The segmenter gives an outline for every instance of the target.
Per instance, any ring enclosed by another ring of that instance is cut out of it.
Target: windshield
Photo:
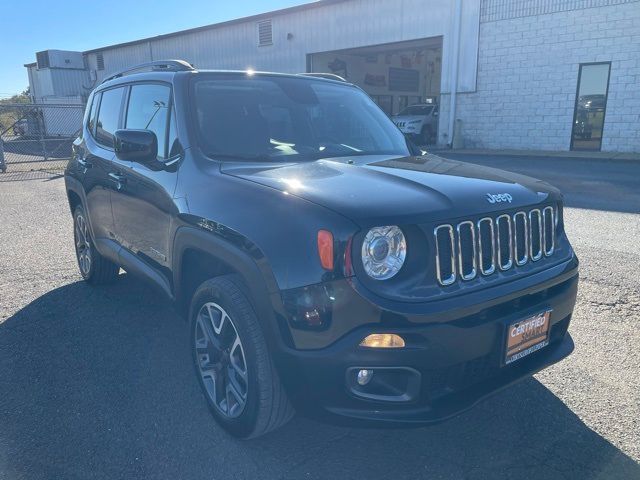
[[[239,160],[293,161],[358,155],[385,154],[406,156],[410,154],[404,136],[371,99],[363,92],[355,87],[311,79],[271,76],[223,75],[202,76],[193,82],[193,90],[199,141],[203,151],[212,158]]]
[[[433,109],[433,106],[426,106],[415,105],[408,107],[401,111],[399,115],[409,115],[426,116],[430,114]]]

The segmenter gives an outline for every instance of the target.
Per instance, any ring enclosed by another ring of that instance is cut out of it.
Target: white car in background
[[[419,145],[423,145],[433,143],[437,131],[438,111],[438,104],[416,104],[408,107],[403,110],[397,115],[392,117],[392,120],[401,131]]]

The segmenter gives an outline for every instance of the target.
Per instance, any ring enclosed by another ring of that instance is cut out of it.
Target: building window
[[[104,70],[105,67],[104,62],[104,58],[102,53],[98,53],[96,57],[97,67],[98,70]]]
[[[257,23],[258,33],[258,46],[268,46],[273,44],[273,37],[272,20],[267,20]]]
[[[393,95],[371,95],[372,100],[390,117],[393,113]]]
[[[599,151],[601,147],[606,108],[611,62],[603,62],[601,63],[589,63],[581,64],[579,70],[571,140],[571,150]]]

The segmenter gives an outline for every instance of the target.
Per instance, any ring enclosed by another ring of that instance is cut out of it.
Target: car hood
[[[423,121],[427,116],[425,115],[415,115],[411,116],[407,115],[405,116],[398,116],[392,117],[392,121],[396,123],[399,122]]]
[[[491,168],[446,159],[432,155],[417,157],[405,157],[374,155],[334,159],[326,159],[294,164],[253,164],[224,163],[221,168],[223,173],[277,189],[285,194],[297,196],[335,211],[364,227],[372,225],[422,223],[489,213],[527,206],[559,198],[559,191],[544,182],[521,175]],[[501,201],[491,201],[488,195],[501,195]]]

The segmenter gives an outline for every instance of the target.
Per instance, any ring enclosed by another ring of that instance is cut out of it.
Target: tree
[[[8,98],[0,99],[0,133],[4,133],[4,131],[12,128],[17,121],[24,117],[24,112],[17,108],[9,106],[15,104],[27,104],[31,103],[30,92],[28,86],[24,91],[19,94],[15,94]]]

